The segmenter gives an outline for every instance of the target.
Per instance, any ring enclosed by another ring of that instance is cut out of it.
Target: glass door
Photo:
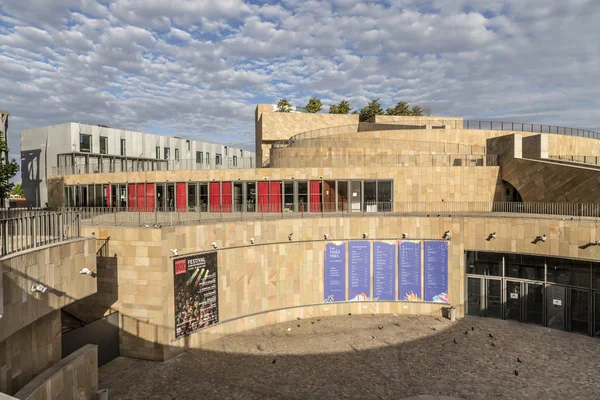
[[[520,282],[506,280],[506,302],[505,311],[504,315],[505,319],[510,320],[521,321],[522,317],[522,283]]]
[[[499,279],[486,279],[486,299],[485,316],[495,318],[502,318],[502,281]]]
[[[350,196],[351,210],[353,212],[361,212],[362,194],[362,181],[351,181],[351,192]]]
[[[589,327],[590,309],[589,305],[590,297],[590,293],[588,290],[572,289],[570,291],[570,331],[589,335]]]
[[[482,315],[481,311],[482,287],[481,283],[482,279],[473,277],[467,277],[467,315],[481,316]]]
[[[599,337],[600,339],[600,292],[595,292],[594,295],[594,325],[593,336],[595,337]]]
[[[233,185],[233,202],[234,206],[233,210],[236,212],[242,212],[243,206],[242,182],[235,182]]]
[[[527,283],[526,286],[527,291],[526,294],[526,320],[525,322],[534,324],[543,325],[544,318],[543,312],[544,306],[544,302],[543,298],[544,294],[544,288],[543,284],[531,283]]]
[[[566,298],[566,288],[561,286],[554,285],[550,285],[546,287],[547,321],[547,327],[564,330],[566,329],[565,322]]]

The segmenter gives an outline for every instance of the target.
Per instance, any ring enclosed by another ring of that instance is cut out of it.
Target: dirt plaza
[[[403,398],[422,395],[451,397],[468,399],[501,398],[571,399],[596,398],[600,392],[600,379],[595,369],[600,352],[597,340],[589,337],[541,327],[486,318],[468,318],[455,322],[428,316],[372,315],[368,314],[298,320],[255,329],[221,339],[162,363],[124,358],[118,358],[99,369],[99,387],[108,389],[111,399],[333,399],[374,399]]]

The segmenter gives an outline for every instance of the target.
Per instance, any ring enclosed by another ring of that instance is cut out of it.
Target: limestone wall
[[[449,117],[427,116],[399,116],[377,115],[374,122],[384,124],[394,124],[417,125],[425,125],[429,130],[434,126],[443,126],[447,129],[463,129],[463,117]]]

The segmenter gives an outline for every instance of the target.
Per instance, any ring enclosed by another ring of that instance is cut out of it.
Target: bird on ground
[[[316,322],[312,321],[311,320],[311,324],[314,324]]]
[[[317,319],[318,322],[322,321],[320,320],[322,319]]]
[[[297,320],[301,320],[301,318],[299,317],[297,317]]]
[[[492,347],[496,347],[494,343],[492,341],[491,345]]]
[[[518,370],[515,370],[514,372],[515,376],[519,376],[519,374]]]
[[[375,339],[377,337],[373,335],[372,338],[373,339]]]
[[[522,361],[520,360],[521,359],[517,357],[517,359],[518,363],[522,363]]]
[[[467,332],[466,330],[464,334],[467,335],[468,333],[468,329]]]
[[[394,325],[399,327],[400,325],[400,324],[396,322],[392,324],[394,324]]]
[[[381,330],[383,329],[383,326],[378,326],[378,329]]]
[[[297,325],[298,329],[300,326],[301,325]]]
[[[472,327],[471,330],[474,331],[474,327]]]
[[[275,364],[276,363],[276,359],[275,358],[272,362],[272,364]]]
[[[349,316],[353,314],[349,313],[348,313]]]
[[[436,328],[432,327],[431,330],[436,331]]]
[[[487,335],[491,338],[493,338],[493,335],[490,333]]]
[[[454,340],[454,343],[457,344],[458,344],[458,342],[455,338]]]

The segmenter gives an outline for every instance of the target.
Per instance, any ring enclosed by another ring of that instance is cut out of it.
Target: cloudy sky
[[[272,103],[283,96],[302,106],[310,96],[318,96],[326,106],[346,98],[358,109],[369,99],[380,98],[385,107],[402,100],[431,107],[434,114],[553,124],[600,130],[600,0],[416,0],[361,1],[349,0],[312,1],[302,0],[265,1],[219,0],[0,0],[0,109],[10,110],[10,142],[12,154],[17,154],[20,129],[76,121],[190,137],[253,148],[253,115],[256,103]]]

